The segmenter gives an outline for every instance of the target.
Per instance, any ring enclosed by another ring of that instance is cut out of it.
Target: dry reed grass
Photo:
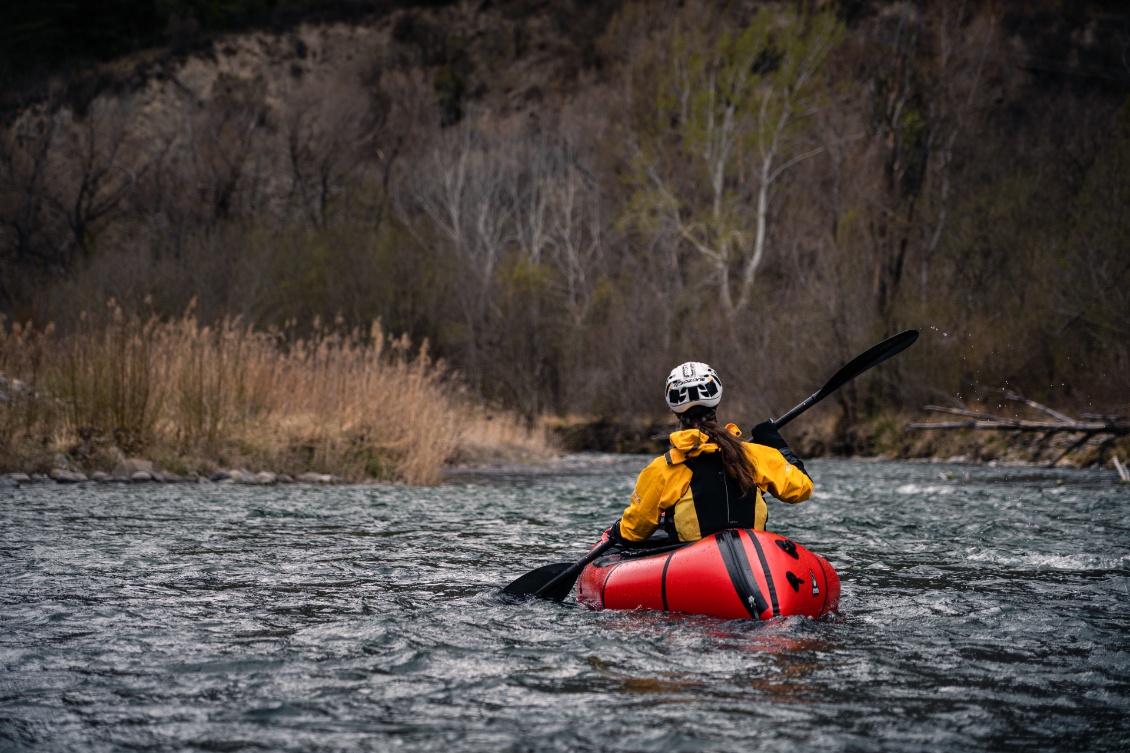
[[[546,432],[524,427],[509,414],[488,414],[472,406],[445,365],[429,357],[426,344],[415,349],[406,337],[389,337],[376,322],[368,332],[315,324],[308,338],[277,330],[261,331],[232,318],[213,327],[200,324],[191,313],[171,322],[129,315],[112,302],[101,317],[83,317],[76,332],[64,338],[47,329],[0,325],[0,373],[23,383],[0,388],[0,466],[10,471],[43,465],[62,450],[85,469],[107,468],[121,453],[146,456],[175,472],[206,472],[220,466],[293,472],[312,470],[354,480],[372,478],[424,485],[440,482],[444,465],[455,460],[544,457],[554,453]]]

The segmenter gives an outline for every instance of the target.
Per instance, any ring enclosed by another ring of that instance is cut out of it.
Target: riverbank
[[[531,427],[513,414],[478,406],[461,386],[459,376],[428,354],[428,346],[386,334],[377,322],[366,332],[315,323],[306,330],[258,330],[234,318],[206,327],[189,314],[169,321],[129,315],[112,303],[97,317],[84,317],[79,328],[61,337],[52,330],[0,325],[0,473],[60,482],[107,481],[278,483],[305,478],[316,482],[380,480],[418,485],[441,484],[451,468],[491,462],[519,463],[540,462],[564,452],[588,452],[660,454],[666,450],[671,420],[548,419]],[[798,419],[784,433],[800,457],[870,457],[1115,468],[1114,458],[1130,458],[1130,438],[1084,440],[1068,431],[1051,434],[961,430],[906,430],[923,415],[890,414],[845,424],[831,408]]]
[[[52,328],[0,327],[0,472],[75,478],[100,473],[110,476],[129,459],[150,463],[155,471],[183,478],[209,478],[218,472],[299,476],[310,472],[352,481],[371,479],[422,485],[440,483],[445,465],[476,460],[543,458],[558,451],[548,433],[505,412],[489,410],[472,401],[447,365],[430,357],[427,346],[385,333],[378,322],[366,331],[316,323],[305,330],[260,330],[231,317],[214,326],[203,325],[189,313],[173,321],[138,317],[111,303],[98,317],[84,317],[76,330],[60,337]]]
[[[807,417],[789,426],[782,434],[801,458],[876,458],[892,460],[925,460],[982,464],[1053,465],[1082,468],[1091,467],[1115,468],[1114,458],[1126,461],[1130,456],[1130,436],[1107,441],[1105,436],[1094,437],[1080,443],[1081,435],[1065,431],[1053,435],[1037,432],[971,430],[916,430],[906,428],[911,424],[923,421],[923,415],[896,413],[860,421],[844,429],[835,412],[822,417]],[[559,421],[551,424],[560,443],[568,451],[627,452],[654,455],[663,453],[668,447],[668,434],[675,429],[671,421],[620,422],[602,419],[587,421]]]

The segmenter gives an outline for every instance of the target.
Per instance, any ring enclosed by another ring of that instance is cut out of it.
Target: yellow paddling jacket
[[[674,508],[674,525],[680,541],[694,541],[724,528],[743,527],[764,531],[768,513],[762,492],[768,492],[784,502],[799,503],[811,497],[813,485],[808,475],[787,461],[779,449],[746,442],[742,445],[752,464],[757,491],[743,496],[735,480],[725,473],[720,448],[698,429],[686,429],[670,434],[671,449],[648,465],[639,475],[629,506],[625,509],[620,524],[621,535],[628,542],[644,541],[657,530],[661,512]],[[742,432],[733,424],[727,424],[726,429],[740,437]]]

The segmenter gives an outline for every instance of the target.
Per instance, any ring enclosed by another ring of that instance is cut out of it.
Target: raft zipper
[[[760,619],[760,615],[770,607],[761,592],[753,576],[752,570],[738,531],[733,529],[727,529],[715,535],[718,547],[732,584],[743,605],[752,617]],[[777,616],[778,612],[775,608],[772,616]]]

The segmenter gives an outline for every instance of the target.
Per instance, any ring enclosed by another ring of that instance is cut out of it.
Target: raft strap
[[[661,592],[662,606],[664,611],[668,611],[667,592],[667,576],[668,568],[673,557],[674,552],[672,550],[666,557],[661,577]]]
[[[780,611],[773,578],[765,553],[757,536],[749,531],[744,531],[750,539],[758,555],[763,572],[772,605],[772,616],[780,616]]]

